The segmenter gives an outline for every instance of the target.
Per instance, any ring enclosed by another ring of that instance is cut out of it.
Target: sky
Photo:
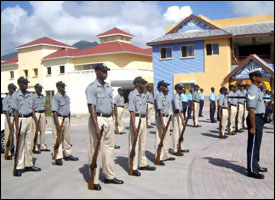
[[[274,14],[274,1],[152,1],[115,1],[107,2],[91,1],[87,2],[61,1],[1,1],[1,55],[14,51],[14,47],[34,40],[45,36],[67,44],[71,45],[80,40],[94,41],[98,41],[96,35],[115,27],[119,28],[134,35],[133,44],[143,48],[147,48],[146,43],[165,34],[165,30],[167,25],[178,23],[191,14],[199,15],[201,14],[213,20],[254,15],[270,14]]]

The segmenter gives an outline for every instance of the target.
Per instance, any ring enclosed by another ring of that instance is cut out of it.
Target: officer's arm
[[[255,116],[255,109],[253,108],[249,108],[249,118],[251,126],[250,132],[253,134],[257,133],[256,132]]]
[[[131,113],[130,111],[131,123],[131,124],[133,128],[135,133],[137,133],[137,127],[135,125],[135,113],[133,110]]]
[[[32,109],[32,116],[36,124],[37,126],[38,124],[38,120],[35,113],[34,109]]]
[[[165,128],[165,126],[163,118],[163,113],[162,109],[159,109],[159,114],[162,127],[163,131]]]
[[[93,124],[97,133],[100,132],[100,131],[97,118],[96,109],[96,105],[90,104],[88,104],[89,111],[92,121]]]
[[[8,110],[6,111],[5,112],[5,113],[9,127],[11,127],[10,115]]]
[[[54,111],[53,114],[54,119],[54,123],[56,127],[58,132],[62,130],[59,129],[61,129],[58,118],[57,112]]]
[[[19,127],[19,117],[18,110],[14,109],[14,116],[15,122],[16,132],[18,135]]]

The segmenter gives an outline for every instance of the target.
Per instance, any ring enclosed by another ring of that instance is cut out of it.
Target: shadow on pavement
[[[147,158],[149,159],[147,160],[149,160],[153,163],[155,163],[155,154],[151,153],[150,151],[146,151],[145,153]]]
[[[79,168],[79,171],[82,175],[84,179],[88,184],[89,182],[90,177],[89,170],[89,166],[88,164],[84,164],[83,167]],[[102,174],[102,169],[100,169],[100,174],[99,179],[103,182],[105,178],[103,177],[105,177],[103,173]]]
[[[246,176],[247,175],[246,170],[246,168],[242,166],[231,163],[234,162],[238,162],[236,161],[228,161],[223,159],[217,158],[208,157],[204,157],[203,159],[207,159],[208,160],[210,164],[220,167],[224,167],[229,169],[233,169],[232,170]]]
[[[218,135],[214,135],[209,133],[202,133],[200,134],[208,137],[219,138],[219,136]]]
[[[121,165],[120,166],[128,173],[129,168],[128,164],[129,166],[128,161],[128,157],[126,157],[118,156],[115,160],[115,164]]]
[[[219,133],[219,131],[210,130],[211,133]]]

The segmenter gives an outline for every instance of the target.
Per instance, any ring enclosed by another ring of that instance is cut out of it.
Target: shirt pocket
[[[59,106],[64,106],[66,103],[67,102],[63,99],[61,99],[59,103],[61,105]]]

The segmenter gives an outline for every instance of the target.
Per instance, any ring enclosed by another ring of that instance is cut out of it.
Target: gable
[[[202,23],[202,22],[195,19],[196,18],[192,18],[186,22],[181,26],[179,28],[176,32],[184,32],[192,30],[208,30],[212,28],[206,24]]]

